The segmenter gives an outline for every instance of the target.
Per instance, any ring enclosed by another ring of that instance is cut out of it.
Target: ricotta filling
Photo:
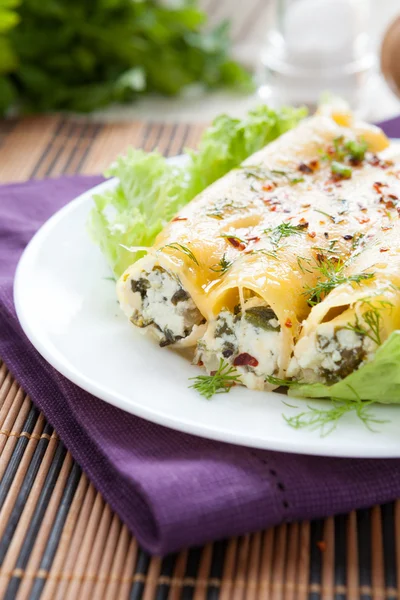
[[[197,364],[204,365],[208,373],[212,373],[218,369],[221,360],[235,367],[244,385],[251,389],[265,389],[265,376],[278,374],[282,343],[282,337],[280,325],[275,314],[269,306],[259,298],[254,298],[245,304],[243,313],[233,313],[228,310],[223,310],[214,321],[210,322],[204,335],[198,342],[195,360]]]
[[[330,322],[320,324],[312,335],[301,338],[297,344],[286,375],[308,383],[320,382],[328,384],[332,384],[344,378],[373,358],[377,347],[376,343],[367,336],[344,327],[336,326]]]
[[[131,279],[130,284],[132,297],[130,303],[134,309],[130,319],[133,324],[141,328],[151,327],[159,342],[161,347],[170,345],[189,336],[194,327],[204,322],[203,317],[190,296],[182,286],[179,279],[161,267],[156,266],[148,272],[142,272],[138,278]]]

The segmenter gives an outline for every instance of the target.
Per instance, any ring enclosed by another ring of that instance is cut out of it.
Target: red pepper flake
[[[381,230],[383,231],[387,231],[393,228],[393,225],[389,225],[387,226],[381,226]]]
[[[246,238],[246,241],[249,242],[256,242],[260,241],[260,237],[256,236],[248,238]]]
[[[272,206],[269,208],[270,212],[276,212],[277,208],[277,206],[275,205],[273,206]]]
[[[231,245],[239,250],[243,250],[246,248],[246,244],[238,239],[234,237],[228,237],[227,239],[228,241]]]
[[[378,181],[373,183],[373,187],[377,193],[381,193],[381,188],[383,187],[387,187],[389,186],[385,183],[383,183]]]
[[[309,231],[308,236],[313,239],[314,238],[316,237],[316,232],[310,232]]]
[[[383,253],[388,251],[390,249],[388,248],[380,248],[380,252]]]
[[[176,216],[178,217],[173,218],[172,221],[172,222],[181,221],[185,221],[189,220],[187,218]]]
[[[369,222],[370,220],[370,218],[368,217],[357,217],[357,219],[360,224],[364,224]]]
[[[394,162],[390,160],[383,160],[379,158],[376,154],[374,154],[369,158],[368,162],[370,165],[384,169],[385,169],[394,165]]]
[[[268,182],[262,186],[262,189],[265,191],[271,191],[275,189],[275,184],[271,183]]]
[[[329,239],[329,233],[328,232],[324,232],[324,235],[325,239]]]
[[[204,366],[204,364],[202,360],[199,360],[197,364],[197,366]]]
[[[352,240],[354,236],[350,234],[347,234],[343,236],[343,239],[347,241]]]
[[[388,194],[388,197],[393,200],[398,200],[398,196],[397,196],[393,194]]]
[[[289,328],[293,327],[292,326],[292,322],[290,318],[288,318],[285,322],[285,326]]]
[[[318,253],[317,252],[316,257],[317,262],[321,264],[321,263],[325,262],[326,258],[324,254],[320,253]]]
[[[306,174],[311,174],[313,171],[313,169],[308,165],[302,162],[301,162],[298,167],[298,170],[303,173]]]
[[[257,367],[259,363],[257,359],[249,354],[247,353],[241,353],[234,359],[233,364],[235,366],[246,366]]]
[[[315,159],[309,162],[309,167],[314,171],[319,168],[319,163],[318,159]]]
[[[321,552],[325,552],[327,549],[327,543],[325,541],[321,540],[319,541],[317,541],[316,544],[318,548]]]
[[[312,205],[310,203],[306,203],[301,205],[303,209],[304,208],[308,208]]]

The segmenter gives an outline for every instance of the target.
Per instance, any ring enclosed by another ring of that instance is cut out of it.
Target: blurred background
[[[4,116],[60,111],[91,113],[97,120],[140,119],[205,122],[224,111],[239,115],[260,102],[315,105],[322,91],[332,91],[346,97],[367,119],[380,120],[396,115],[400,109],[400,103],[380,73],[380,54],[385,33],[400,14],[399,0],[151,0],[0,0],[0,110]],[[386,65],[400,63],[400,26],[392,35],[386,49]]]

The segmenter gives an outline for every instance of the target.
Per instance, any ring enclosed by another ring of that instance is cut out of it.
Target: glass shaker
[[[353,109],[360,107],[364,88],[375,65],[375,56],[371,48],[368,34],[370,13],[370,0],[272,0],[271,24],[262,56],[264,85],[260,89],[260,94],[264,99],[273,104],[307,105],[313,110],[325,92],[340,97],[347,101]]]

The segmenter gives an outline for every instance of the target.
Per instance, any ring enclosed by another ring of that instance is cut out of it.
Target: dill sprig
[[[265,376],[265,381],[270,384],[282,387],[290,387],[290,386],[295,384],[299,385],[299,382],[289,379],[283,379],[270,375]]]
[[[188,247],[181,244],[177,242],[173,242],[162,247],[162,248],[159,249],[162,250],[165,248],[170,248],[175,250],[181,252],[187,256],[197,265],[199,265],[199,263],[197,259],[193,253]]]
[[[367,305],[369,308],[362,315],[362,319],[367,327],[362,324],[361,320],[357,314],[356,315],[355,323],[348,323],[345,328],[353,331],[358,334],[363,335],[371,339],[375,343],[380,346],[382,342],[381,337],[382,315],[381,310],[389,309],[392,310],[393,304],[388,301],[376,301],[375,304],[369,300],[363,300],[360,306]]]
[[[319,213],[323,215],[329,219],[334,223],[336,223],[338,218],[324,211],[317,209],[314,208],[314,211]]]
[[[306,273],[311,273],[313,272],[311,268],[310,269],[311,263],[311,259],[306,257],[298,256],[297,257],[297,263],[300,270],[303,274]],[[303,264],[306,263],[307,267]]]
[[[188,387],[194,389],[207,399],[210,399],[213,395],[221,393],[228,393],[233,386],[241,383],[240,376],[237,374],[236,369],[222,359],[221,358],[218,370],[212,375],[202,375],[190,378],[194,383]]]
[[[292,416],[283,415],[286,422],[295,429],[309,428],[312,430],[319,430],[321,437],[325,437],[335,430],[340,419],[345,415],[354,411],[355,414],[370,431],[377,432],[373,428],[373,424],[381,424],[386,421],[376,419],[370,410],[373,401],[362,401],[356,392],[351,388],[356,395],[355,400],[344,400],[332,398],[330,408],[322,409],[307,405],[308,410],[304,411]]]
[[[211,269],[211,270],[218,273],[224,273],[232,266],[233,262],[234,261],[228,261],[226,257],[226,256],[225,252],[224,254],[218,263],[209,268]]]
[[[317,263],[316,268],[319,271],[322,278],[318,280],[314,287],[309,286],[305,286],[303,294],[308,296],[308,302],[309,306],[314,306],[320,302],[334,289],[340,285],[344,284],[353,283],[360,285],[362,281],[368,280],[374,277],[374,273],[363,273],[346,276],[342,271],[345,265],[340,259],[336,261],[329,259],[324,260],[324,261]]]
[[[281,240],[285,238],[289,237],[293,235],[300,235],[305,233],[305,228],[301,225],[293,225],[289,223],[284,222],[279,225],[275,227],[264,230],[264,232],[270,236],[270,240],[275,250],[277,249]]]

